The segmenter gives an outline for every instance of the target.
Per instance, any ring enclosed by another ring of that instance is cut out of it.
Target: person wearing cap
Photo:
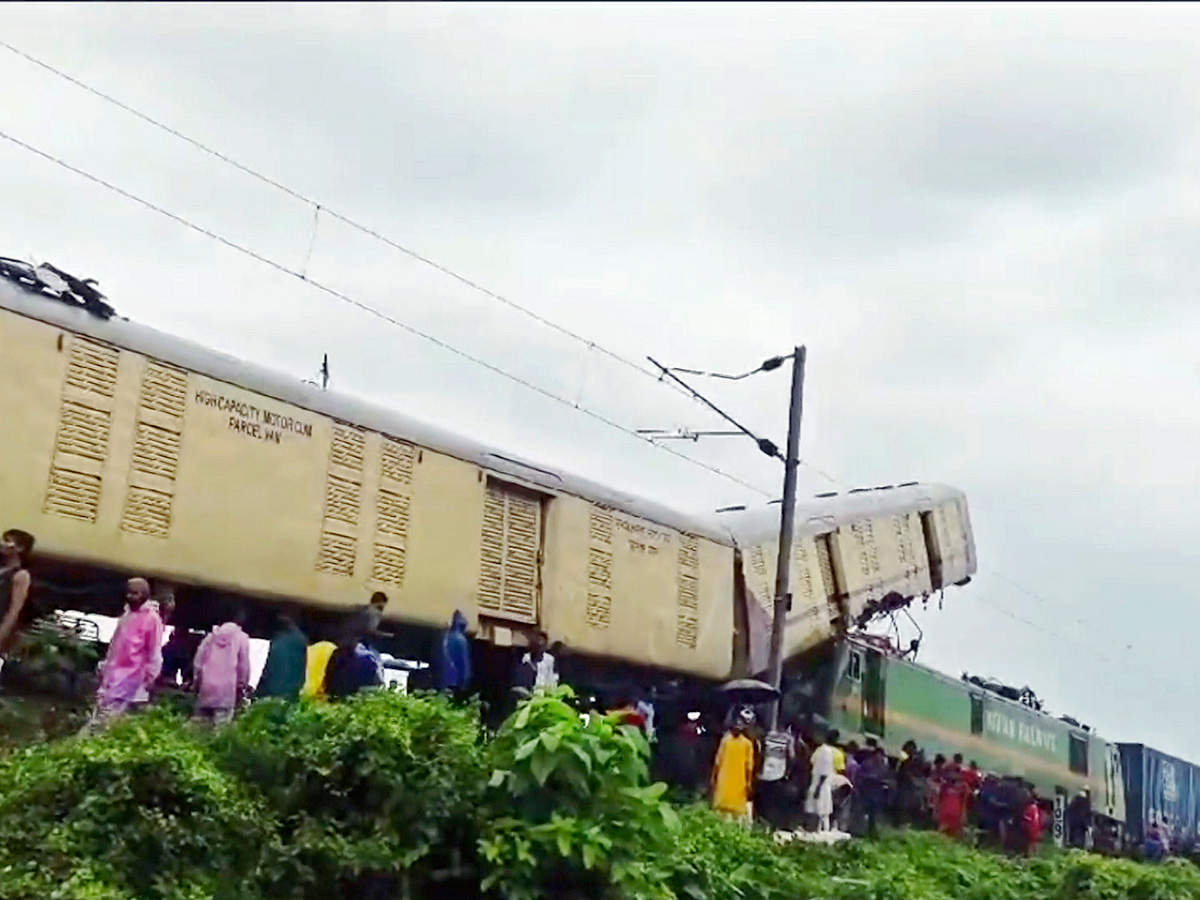
[[[712,774],[712,803],[715,810],[748,822],[752,816],[751,799],[756,762],[755,745],[748,733],[754,722],[754,712],[747,707],[739,711],[731,728],[723,737],[718,748]]]

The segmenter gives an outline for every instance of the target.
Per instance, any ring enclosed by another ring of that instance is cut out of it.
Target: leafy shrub
[[[0,697],[0,754],[33,745],[40,745],[77,733],[87,719],[87,706],[79,701],[41,696],[35,700],[6,693]]]
[[[522,704],[515,715],[503,724],[489,750],[493,771],[489,784],[491,817],[479,842],[486,872],[483,884],[509,900],[568,895],[599,897],[613,895],[643,898],[671,898],[660,861],[678,826],[677,815],[663,799],[665,784],[649,784],[649,747],[640,731],[617,724],[612,718],[593,715],[585,719],[568,704],[569,688],[552,695],[536,696]]]
[[[433,867],[450,865],[454,849],[472,846],[478,829],[479,805],[486,777],[477,711],[457,708],[437,696],[408,697],[389,692],[371,692],[337,704],[260,701],[212,740],[221,765],[260,792],[278,824],[277,837],[264,855],[259,880],[267,897],[328,897],[334,885],[353,897],[369,882],[422,880]]]
[[[71,698],[79,698],[90,695],[95,681],[94,674],[101,657],[100,648],[95,641],[85,639],[78,631],[57,624],[51,620],[21,633],[5,671],[6,680],[22,683],[32,690],[43,691]]]
[[[159,713],[120,722],[103,736],[87,740],[75,738],[13,754],[0,765],[0,896],[13,900],[24,898],[175,898],[179,897],[240,898],[256,865],[269,818],[237,781],[216,767],[203,746],[176,719]]]
[[[565,701],[567,693],[528,701],[485,748],[476,714],[434,697],[372,694],[339,704],[258,703],[229,728],[210,734],[162,711],[124,721],[98,739],[69,739],[20,750],[0,760],[0,899],[19,900],[279,900],[294,898],[444,897],[461,900],[478,894],[481,879],[496,897],[626,900],[1175,900],[1200,900],[1200,870],[1183,860],[1155,866],[1075,852],[1051,852],[1031,861],[980,852],[932,833],[901,832],[833,847],[776,844],[769,832],[737,825],[699,806],[674,812],[647,774],[647,747],[640,733],[601,716],[582,719]],[[456,886],[433,878],[461,850],[469,877]]]

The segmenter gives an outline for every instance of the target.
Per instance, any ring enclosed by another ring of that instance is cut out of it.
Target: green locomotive
[[[1114,828],[1125,820],[1125,801],[1119,749],[1084,726],[1051,715],[969,680],[955,679],[876,646],[868,640],[851,637],[826,645],[789,666],[785,705],[795,713],[817,715],[829,721],[846,741],[873,738],[894,757],[908,740],[914,741],[930,757],[960,753],[988,773],[1019,776],[1032,783],[1043,799],[1068,798],[1085,789],[1090,790],[1094,818]]]

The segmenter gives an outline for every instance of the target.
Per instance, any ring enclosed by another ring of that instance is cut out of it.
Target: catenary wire
[[[638,363],[564,326],[389,237],[379,231],[329,207],[271,177],[95,87],[59,68],[1,39],[0,47],[139,119],[302,203],[315,207],[323,214],[389,246],[412,259],[436,270],[469,288],[509,307],[549,328],[657,381],[658,375]]]
[[[738,485],[770,499],[774,494],[722,469],[655,442],[609,418],[455,346],[442,339],[421,330],[352,296],[307,277],[302,273],[151,202],[4,131],[0,130],[0,138],[67,170],[229,248],[245,255],[286,275],[293,277],[342,302],[346,303],[511,381],[558,403],[578,411],[607,426]]]
[[[527,316],[543,325],[604,355],[625,366],[657,381],[659,377],[636,362],[563,326],[495,291],[347,216],[318,202],[272,178],[9,43],[0,39],[0,47],[58,77],[302,203],[434,269],[468,287]],[[306,276],[104,181],[7,134],[0,133],[1,137],[38,155],[260,262],[307,283],[327,294],[350,304],[555,401],[572,407],[605,424],[765,497],[775,495],[729,473],[646,438],[606,417],[475,357],[344,294],[310,279]],[[1005,615],[1030,627],[1065,640],[1070,640],[1034,622],[977,597],[980,602]],[[1041,595],[995,569],[980,567],[1041,603],[1048,602]],[[800,463],[833,485],[849,490],[849,483],[805,460]],[[685,394],[681,388],[668,384],[672,389]],[[1112,661],[1090,648],[1107,661]]]
[[[660,376],[637,362],[564,326],[391,238],[377,230],[333,209],[162,121],[12,44],[0,39],[0,47],[36,66],[216,159],[304,204],[312,206],[318,218],[322,214],[360,232],[457,281],[472,290],[503,304],[545,326],[643,375],[696,402],[694,397],[678,385],[663,381]],[[832,484],[839,484],[838,480],[806,460],[801,459],[799,463]],[[315,224],[311,241],[315,243],[316,231]],[[311,243],[307,254],[311,258],[313,248]],[[759,493],[771,493],[752,488]]]

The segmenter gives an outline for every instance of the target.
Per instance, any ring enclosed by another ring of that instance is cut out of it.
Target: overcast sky
[[[650,354],[673,364],[737,370],[803,342],[809,347],[801,490],[836,489],[816,469],[854,486],[927,479],[960,486],[969,496],[981,567],[978,580],[922,614],[925,660],[957,676],[965,668],[1036,688],[1050,704],[1121,740],[1142,741],[1200,761],[1196,639],[1198,548],[1200,200],[1200,15],[1187,6],[759,6],[690,5],[110,6],[3,5],[0,38],[603,346],[636,361]],[[305,378],[329,352],[334,386],[680,508],[700,510],[762,498],[466,361],[0,140],[0,251],[96,278],[123,315]],[[715,427],[701,410],[661,385],[189,146],[1,48],[0,130],[629,428]],[[759,430],[782,441],[786,420],[786,371],[711,390]],[[723,439],[675,447],[773,492],[781,473],[746,441]]]

